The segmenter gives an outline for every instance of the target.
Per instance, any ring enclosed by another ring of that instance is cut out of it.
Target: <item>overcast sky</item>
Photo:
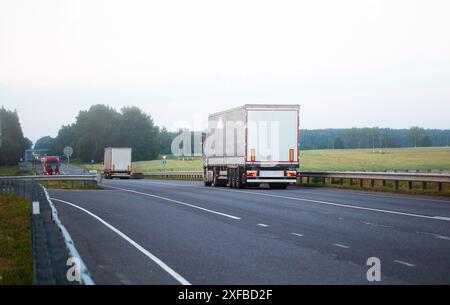
[[[45,135],[55,136],[61,125],[73,122],[78,111],[97,103],[106,103],[118,109],[125,105],[137,105],[153,117],[156,123],[173,130],[187,122],[194,128],[202,128],[208,114],[247,103],[293,103],[302,105],[301,128],[372,126],[403,128],[417,125],[429,128],[450,128],[450,0],[329,1],[199,0],[130,1],[98,0],[0,0],[0,105],[18,110],[25,135],[34,140]]]

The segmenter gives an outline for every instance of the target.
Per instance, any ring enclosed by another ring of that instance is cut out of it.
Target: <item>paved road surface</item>
[[[359,191],[291,187],[287,190],[208,188],[197,182],[144,180],[104,180],[105,191],[50,191],[61,218],[71,234],[96,283],[101,284],[351,284],[368,284],[366,277],[368,257],[378,257],[381,261],[382,284],[432,284],[437,283],[450,284],[450,200]]]

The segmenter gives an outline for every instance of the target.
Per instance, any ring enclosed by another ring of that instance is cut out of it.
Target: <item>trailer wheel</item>
[[[218,183],[217,178],[214,170],[213,179],[213,180],[211,184],[213,187],[218,187]]]
[[[244,188],[244,184],[243,182],[240,168],[237,168],[236,171],[236,187],[237,189],[241,189]]]
[[[239,173],[239,169],[234,170],[236,171],[235,174],[235,188],[240,189],[241,187],[241,181]]]
[[[232,179],[233,181],[232,174],[232,169],[228,169],[227,175],[228,185],[229,188],[232,188]]]

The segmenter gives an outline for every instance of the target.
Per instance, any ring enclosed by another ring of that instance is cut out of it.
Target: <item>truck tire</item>
[[[233,188],[236,188],[236,171],[235,169],[231,169],[230,185],[232,185],[229,187]]]
[[[236,169],[235,172],[235,188],[240,189],[241,187],[241,179],[239,173],[239,169]]]
[[[240,168],[239,168],[237,169],[236,170],[236,188],[238,189],[242,189],[244,188],[244,184],[243,182]]]
[[[227,174],[228,180],[228,187],[231,188],[233,187],[233,182],[232,184],[233,178],[233,170],[231,169],[228,170],[228,176]]]
[[[208,181],[208,170],[209,169],[205,168],[204,167],[203,172],[204,173],[203,178],[204,186],[207,187],[211,186],[212,184],[212,182],[210,181]]]
[[[219,185],[218,180],[216,175],[216,171],[214,168],[213,173],[213,180],[211,185],[214,187],[218,187]]]

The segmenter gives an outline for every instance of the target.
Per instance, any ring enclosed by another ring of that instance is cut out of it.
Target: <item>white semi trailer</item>
[[[119,178],[131,178],[132,172],[132,148],[115,148],[109,147],[105,148],[104,157],[104,175],[106,179]]]
[[[204,175],[204,186],[228,186],[232,188],[242,188],[248,185],[258,186],[266,182],[272,188],[285,188],[290,184],[296,183],[299,164],[299,105],[260,105],[248,104],[240,107],[210,115],[208,122],[208,130],[203,141]]]

